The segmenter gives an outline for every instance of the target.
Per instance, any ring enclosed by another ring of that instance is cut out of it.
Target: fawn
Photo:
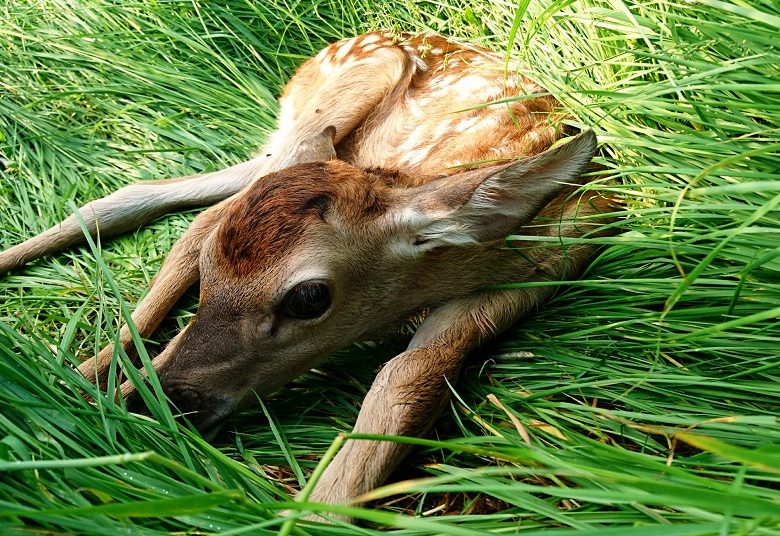
[[[591,130],[556,144],[564,135],[556,100],[524,75],[506,72],[502,57],[479,47],[462,45],[436,35],[411,36],[374,32],[334,43],[303,64],[282,91],[278,128],[256,158],[221,171],[195,176],[133,184],[79,209],[89,231],[104,237],[132,229],[176,208],[216,204],[200,214],[173,248],[131,318],[142,336],[148,338],[187,288],[200,280],[200,302],[196,317],[152,362],[167,395],[179,410],[196,412],[193,420],[203,430],[215,427],[250,393],[266,394],[319,363],[334,351],[389,329],[421,311],[430,311],[404,351],[381,368],[356,419],[355,432],[400,435],[425,435],[449,397],[447,382],[455,381],[467,353],[543,303],[552,288],[490,289],[498,283],[575,277],[593,253],[592,246],[532,247],[532,242],[516,242],[522,253],[506,246],[506,234],[579,237],[599,227],[608,202],[592,190],[571,195],[597,147]],[[408,449],[397,443],[348,440],[320,479],[311,499],[335,503],[352,499],[383,483]],[[0,273],[83,240],[80,225],[73,215],[60,224],[0,254]],[[83,376],[104,383],[114,350],[111,345],[78,367]],[[120,386],[130,410],[143,405],[132,383]],[[118,341],[132,356],[132,341],[125,325]]]

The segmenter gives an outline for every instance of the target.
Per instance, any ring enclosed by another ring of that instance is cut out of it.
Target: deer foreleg
[[[421,326],[406,351],[392,359],[381,369],[364,401],[353,433],[417,436],[427,433],[449,398],[448,382],[453,383],[468,352],[484,340],[491,338],[529,311],[543,298],[547,291],[540,289],[485,292],[446,304],[431,313]],[[388,441],[348,440],[326,470],[312,493],[311,500],[320,502],[335,503],[353,499],[381,485],[408,452],[410,446]]]
[[[149,337],[159,325],[168,312],[189,287],[199,279],[199,256],[203,242],[221,221],[223,215],[234,199],[234,195],[197,216],[186,232],[176,243],[166,258],[159,272],[153,280],[150,290],[133,312],[132,319],[141,337]],[[288,150],[294,163],[331,159],[335,156],[332,141],[333,129],[329,127],[305,139],[297,146]],[[102,349],[97,356],[84,362],[79,368],[80,372],[91,381],[105,382],[115,347],[111,344]],[[225,176],[220,179],[231,188],[238,186],[238,178],[243,177],[243,182],[248,183],[258,174],[270,170],[267,157],[259,157],[254,160],[245,163],[239,172],[224,170]],[[130,330],[125,324],[120,331],[119,342],[131,358],[135,357]],[[209,190],[213,196],[215,189]]]
[[[127,186],[103,198],[88,203],[78,210],[90,233],[106,237],[132,230],[157,217],[180,208],[210,205],[233,195],[255,179],[298,163],[330,159],[336,155],[333,147],[360,125],[381,103],[395,100],[411,76],[413,65],[407,55],[389,40],[371,53],[354,54],[341,60],[335,60],[341,47],[363,47],[361,37],[331,45],[329,55],[312,59],[305,63],[287,85],[280,100],[281,110],[278,127],[256,158],[220,171],[183,178],[141,182]],[[61,223],[26,241],[0,253],[0,274],[69,246],[83,243],[83,232],[75,216],[70,216]],[[322,132],[328,132],[329,140],[326,148],[320,141]]]

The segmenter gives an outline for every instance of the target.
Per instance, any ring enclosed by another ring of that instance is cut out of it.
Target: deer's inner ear
[[[298,145],[296,163],[305,163],[323,161],[335,160],[337,157],[334,145],[334,138],[336,134],[336,130],[334,126],[329,126],[321,131],[307,138]]]
[[[403,234],[412,236],[408,246],[413,251],[421,251],[441,246],[455,246],[501,239],[532,220],[552,200],[573,185],[589,163],[596,149],[596,138],[592,131],[587,131],[540,154],[513,163],[470,171],[441,178],[404,192],[398,211],[393,219],[406,229]]]

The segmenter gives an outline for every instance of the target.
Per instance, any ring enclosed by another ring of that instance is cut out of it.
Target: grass
[[[780,534],[780,180],[780,49],[780,10],[775,2],[567,1],[382,3],[356,0],[186,2],[10,1],[0,5],[0,156],[9,162],[0,176],[0,249],[47,229],[81,203],[133,181],[215,169],[244,159],[267,137],[276,111],[274,96],[297,64],[332,40],[378,27],[437,31],[505,51],[528,64],[532,76],[548,88],[580,122],[595,129],[602,143],[603,185],[625,199],[622,234],[609,238],[582,280],[564,285],[547,307],[474,355],[455,391],[452,405],[430,439],[393,439],[419,445],[388,486],[374,492],[371,508],[291,503],[291,493],[303,486],[339,432],[349,431],[374,370],[404,344],[401,336],[354,346],[241,415],[211,445],[186,425],[174,421],[164,401],[154,403],[157,421],[135,416],[89,387],[69,366],[91,355],[116,333],[122,304],[134,304],[193,214],[174,214],[97,249],[73,249],[0,278],[0,532],[26,534],[372,534],[389,530],[399,534],[555,533],[575,529],[592,534],[687,535]],[[363,523],[326,526],[286,522],[275,513],[285,509],[348,513]],[[174,310],[158,336],[161,343],[196,311],[196,298],[191,294]],[[79,390],[93,394],[97,404],[86,403]],[[531,437],[528,448],[515,422]]]

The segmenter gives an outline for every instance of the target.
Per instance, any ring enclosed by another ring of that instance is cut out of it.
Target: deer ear
[[[403,228],[401,234],[412,240],[409,245],[414,253],[445,245],[454,246],[500,239],[532,220],[550,201],[573,184],[589,163],[596,150],[596,137],[592,130],[588,130],[537,155],[513,163],[470,171],[441,178],[416,188],[405,190],[399,194],[403,198],[397,206],[404,207],[394,215],[394,221]]]
[[[303,140],[297,148],[295,162],[296,164],[322,161],[335,160],[337,157],[333,141],[337,130],[333,126],[329,126],[321,131]]]

